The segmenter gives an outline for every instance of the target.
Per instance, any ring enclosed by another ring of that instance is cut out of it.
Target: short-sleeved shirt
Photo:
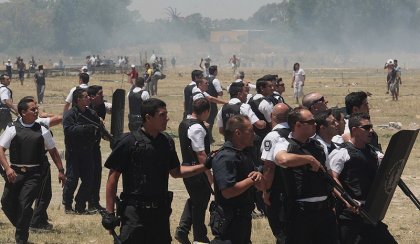
[[[338,174],[340,174],[344,168],[345,163],[349,160],[350,160],[350,156],[348,152],[347,148],[340,148],[332,151],[328,156],[330,164],[331,170]],[[378,164],[380,164],[382,159],[383,159],[384,154],[378,151],[375,151],[378,157]]]
[[[188,137],[191,141],[191,145],[192,149],[194,152],[205,151],[205,141],[206,131],[201,124],[196,123],[196,124],[191,125],[188,130]],[[191,116],[187,116],[188,119]]]
[[[6,149],[9,149],[12,140],[16,135],[16,130],[15,126],[7,126],[4,132],[3,133],[0,137],[0,146],[1,146]],[[51,133],[46,127],[42,126],[41,127],[41,132],[44,139],[44,141],[45,149],[49,150],[55,148],[55,143],[52,137]],[[23,123],[21,118],[20,117],[19,121],[23,126],[28,128],[33,126],[34,124],[35,123],[29,124],[27,124]]]
[[[250,172],[254,171],[255,168],[251,158],[249,157],[242,151],[235,149],[230,141],[226,141],[224,145],[225,149],[224,149],[215,155],[212,166],[215,183],[215,187],[216,201],[222,206],[237,208],[248,207],[253,206],[252,187],[248,189],[243,193],[238,196],[228,199],[224,198],[221,193],[222,190],[232,187],[237,183],[247,178]]]
[[[273,108],[274,104],[270,102],[265,99],[263,99],[259,105],[258,109],[264,116],[267,122],[271,122],[271,115]]]
[[[193,101],[194,101],[201,98],[205,98],[209,96],[211,96],[206,92],[202,92],[201,89],[196,86],[192,89],[192,94],[199,92],[197,93],[199,94],[195,94],[193,97]]]
[[[318,140],[321,144],[323,146],[324,152],[327,157],[328,158],[329,152],[328,153],[328,148],[332,145],[330,144],[329,144],[322,139],[319,135],[315,135],[314,139]],[[327,158],[326,163],[326,167],[328,171],[329,170],[331,169],[329,162],[330,161]]]
[[[294,83],[296,84],[300,84],[298,85],[302,84],[302,83],[304,80],[305,73],[303,69],[301,67],[297,72],[293,72],[294,78]]]
[[[44,71],[41,73],[40,71],[36,71],[34,75],[34,79],[35,79],[37,85],[45,85],[45,71]]]
[[[288,124],[285,122],[286,123],[281,123],[276,125],[272,130],[273,131],[269,132],[263,140],[260,150],[261,152],[261,159],[264,161],[270,161],[275,162],[275,156],[274,151],[275,147],[282,137],[280,135],[277,131],[274,130],[279,129],[289,128]]]
[[[80,86],[74,87],[72,88],[69,93],[65,100],[68,103],[72,104],[73,94],[74,91],[79,87],[85,89],[87,89],[89,87],[88,84],[85,84],[83,83],[79,85]]]
[[[212,82],[214,87],[215,87],[215,90],[219,93],[223,91],[221,85],[221,83],[219,79],[215,78]]]
[[[229,100],[228,104],[232,105],[235,104],[241,103],[240,110],[240,114],[246,116],[250,119],[251,124],[253,124],[260,120],[259,119],[252,110],[249,104],[243,103],[237,98],[233,98]],[[223,107],[218,111],[217,118],[217,124],[218,128],[222,128],[223,127],[222,112]]]
[[[290,144],[288,140],[285,138],[280,138],[279,142],[276,145],[274,151],[274,157],[280,152],[282,151],[287,152],[289,144]],[[328,156],[326,159],[325,164],[327,168],[329,164],[330,165]],[[289,138],[293,138],[292,133],[290,133],[288,137]],[[313,138],[309,138],[309,140],[316,140]],[[276,164],[281,165],[276,161],[275,160]]]
[[[144,168],[144,172],[148,172],[148,179],[150,179],[149,186],[153,189],[148,189],[149,194],[160,195],[166,192],[168,188],[169,171],[180,166],[180,163],[175,148],[171,148],[168,138],[162,133],[160,133],[154,138],[141,131],[150,141],[149,146],[151,147],[147,154],[154,160],[147,163],[146,161],[140,162]],[[105,163],[105,167],[116,171],[122,173],[123,179],[123,191],[128,194],[132,193],[136,191],[135,187],[131,185],[129,180],[125,178],[129,176],[131,172],[134,168],[132,160],[132,156],[136,148],[135,146],[136,140],[132,133],[127,133],[122,136],[115,146]]]
[[[0,84],[1,88],[0,86],[0,97],[1,103],[5,104],[5,100],[11,99],[11,94],[10,90],[6,87]]]

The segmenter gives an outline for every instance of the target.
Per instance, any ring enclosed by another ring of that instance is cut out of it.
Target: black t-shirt
[[[215,183],[215,194],[216,201],[223,207],[239,208],[248,207],[252,210],[253,202],[252,194],[255,188],[251,187],[243,193],[238,196],[228,199],[224,198],[220,191],[233,186],[237,183],[247,178],[249,173],[256,170],[251,158],[247,156],[245,152],[235,149],[230,141],[227,141],[224,145],[224,149],[222,150],[214,157],[212,166]]]
[[[175,148],[171,147],[170,143],[167,137],[160,132],[156,138],[154,138],[141,131],[142,134],[147,137],[147,152],[142,154],[146,160],[138,160],[133,163],[132,156],[135,152],[136,148],[136,139],[132,133],[125,134],[117,143],[115,147],[105,163],[105,167],[122,173],[123,181],[123,191],[127,194],[139,194],[154,197],[154,196],[159,197],[168,191],[168,185],[169,171],[175,168],[179,167],[180,163]],[[139,190],[138,177],[147,182]],[[144,176],[140,177],[139,174]]]

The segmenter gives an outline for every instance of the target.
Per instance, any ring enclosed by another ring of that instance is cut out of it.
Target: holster
[[[209,225],[214,236],[221,236],[226,234],[234,217],[234,215],[233,211],[229,211],[225,210],[221,207],[214,201],[212,201],[209,208],[210,214],[210,220]]]

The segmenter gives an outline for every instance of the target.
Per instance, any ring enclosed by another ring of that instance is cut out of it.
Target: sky
[[[260,7],[269,3],[279,3],[283,0],[132,0],[130,7],[139,11],[143,19],[150,21],[161,18],[166,18],[166,13],[165,9],[169,7],[176,8],[177,12],[181,13],[181,16],[187,16],[194,13],[201,13],[203,17],[209,17],[213,19],[235,18],[236,19],[246,19],[252,16]]]

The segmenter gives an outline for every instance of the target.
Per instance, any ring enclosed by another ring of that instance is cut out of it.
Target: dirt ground
[[[385,71],[373,69],[305,69],[307,79],[304,89],[305,93],[316,91],[321,92],[329,102],[329,106],[344,106],[344,97],[348,92],[361,90],[368,91],[373,94],[369,99],[372,121],[385,151],[391,136],[398,130],[378,127],[393,122],[401,122],[403,129],[420,129],[420,112],[418,98],[420,90],[417,84],[420,80],[420,70],[403,70],[403,84],[400,90],[401,95],[399,102],[391,101],[390,95],[385,94]],[[53,199],[48,210],[50,221],[55,227],[52,231],[30,233],[29,241],[33,243],[112,243],[112,237],[101,227],[99,215],[87,216],[65,215],[61,204],[62,190],[58,183],[56,170],[53,165],[52,178]],[[410,200],[397,188],[384,220],[399,243],[420,243],[420,216],[419,212]],[[176,136],[178,125],[182,117],[183,103],[182,91],[185,85],[191,81],[190,74],[193,67],[186,67],[166,71],[166,79],[159,81],[159,97],[167,103],[170,119],[167,130]],[[49,113],[61,114],[64,103],[64,99],[71,87],[76,86],[78,81],[75,75],[65,77],[47,77],[44,104],[40,105],[41,109]],[[416,142],[405,168],[402,177],[416,197],[420,198],[419,162],[420,154],[420,143]],[[103,85],[105,97],[110,102],[114,90],[120,88],[128,90],[127,76],[117,74],[111,75],[93,74],[90,84]],[[177,225],[186,199],[188,195],[181,179],[170,179],[169,189],[174,191],[173,212],[171,218],[171,226],[172,234]],[[285,99],[290,105],[295,106],[292,96],[293,91],[290,87],[291,79],[291,73],[285,70],[253,69],[244,69],[246,75],[245,79],[253,82],[264,74],[278,74],[286,83]],[[275,243],[266,219],[253,220],[252,239],[254,243]],[[32,79],[27,78],[23,86],[16,80],[12,81],[11,87],[15,103],[24,96],[31,95],[36,96],[36,90]],[[0,243],[14,243],[14,228],[5,217],[4,213],[0,211]],[[52,128],[59,152],[64,152],[64,142],[62,125]],[[231,69],[221,67],[219,71],[219,78],[225,88],[234,78]],[[105,206],[105,186],[108,170],[104,168],[102,173],[101,204]],[[102,155],[104,162],[110,152],[109,144],[102,141]],[[217,143],[211,146],[215,149],[222,144],[222,137],[213,131]],[[0,193],[3,192],[4,181],[0,179]],[[110,116],[105,121],[109,129]],[[228,95],[224,94],[223,99],[228,101]],[[128,110],[128,104],[126,104],[125,115]],[[129,130],[126,124],[125,131]]]

